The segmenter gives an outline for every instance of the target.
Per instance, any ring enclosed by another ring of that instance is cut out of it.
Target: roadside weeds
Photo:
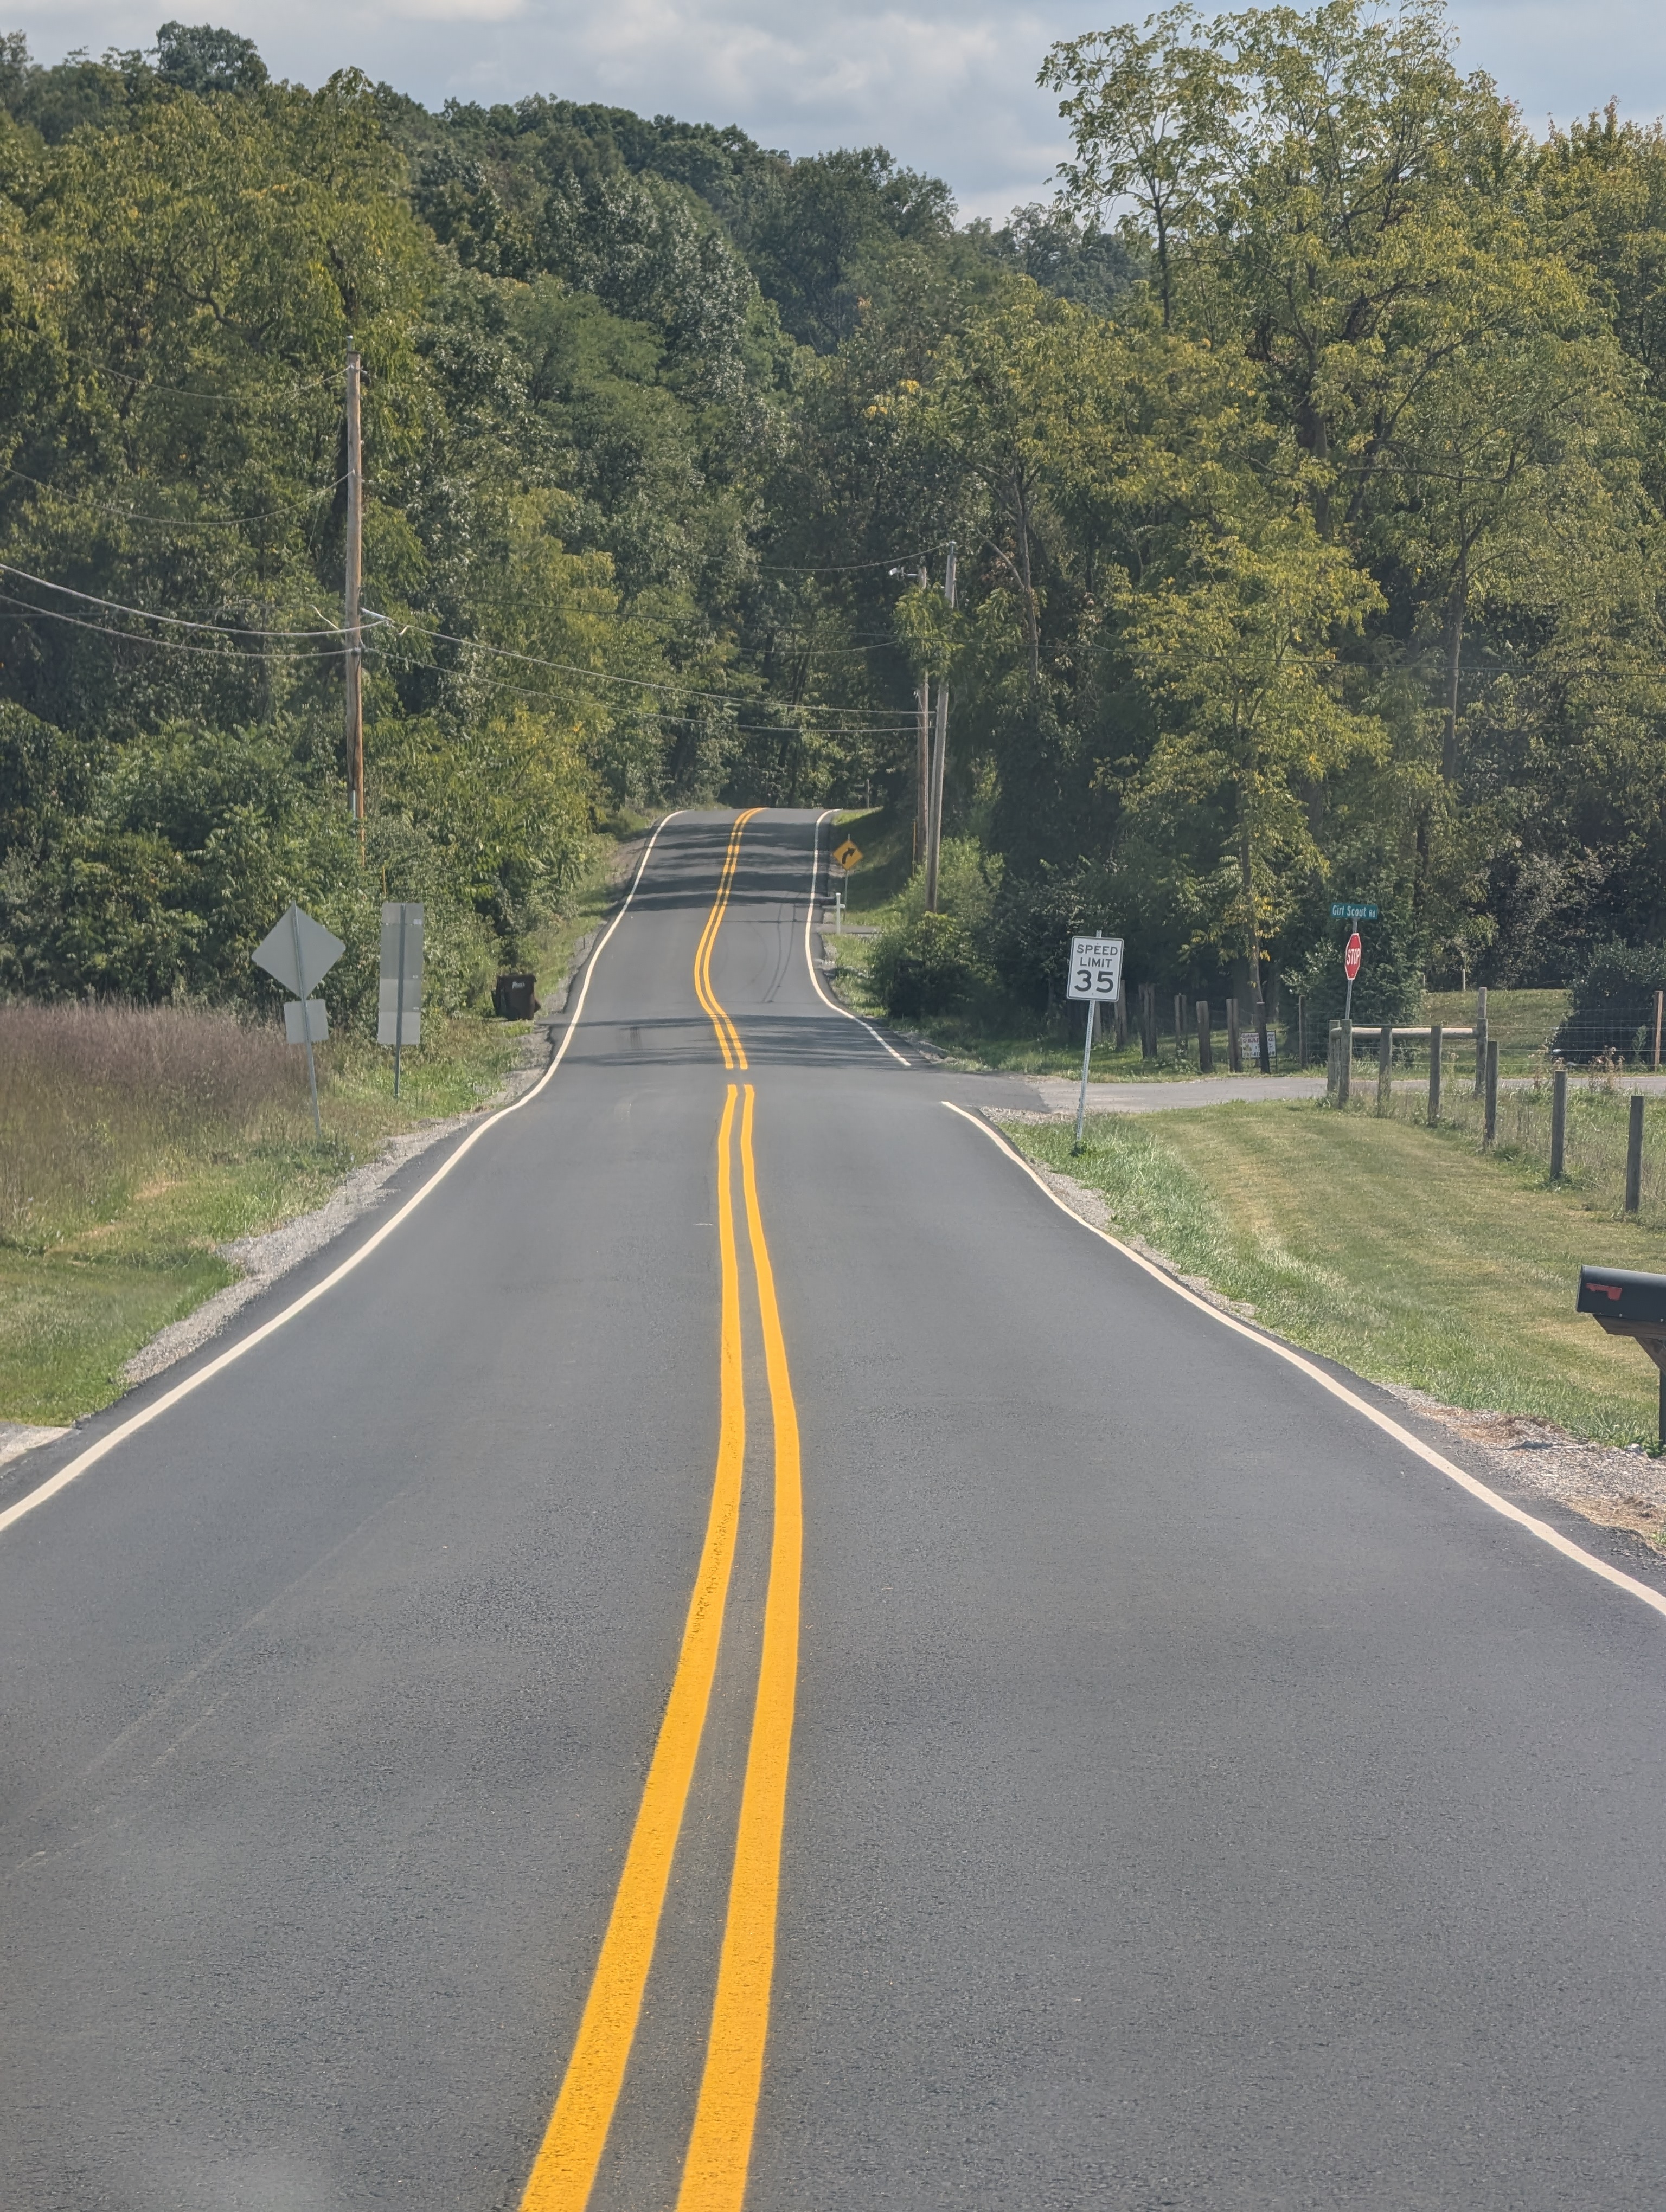
[[[337,1145],[331,1158],[298,1157],[289,1174],[273,1170],[257,1187],[228,1192],[216,1201],[222,1216],[260,1224],[216,1240],[185,1219],[173,1228],[166,1265],[146,1264],[144,1214],[84,1233],[83,1242],[105,1241],[100,1264],[0,1253],[0,1291],[11,1310],[0,1346],[0,1382],[7,1419],[0,1418],[0,1461],[9,1461],[64,1433],[61,1422],[76,1421],[197,1351],[275,1281],[324,1247],[380,1201],[386,1184],[408,1162],[521,1096],[546,1067],[573,980],[641,845],[635,835],[617,842],[576,915],[554,927],[541,950],[546,1001],[532,1025],[482,1025],[490,1051],[452,1072],[452,1094],[483,1093],[462,1110],[417,1121],[383,1137],[368,1159]],[[481,1083],[468,1079],[477,1060],[485,1073]],[[167,1207],[173,1195],[165,1190],[155,1202]],[[225,1182],[235,1170],[213,1170]]]

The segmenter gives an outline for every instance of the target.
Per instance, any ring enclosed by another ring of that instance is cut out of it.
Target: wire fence
[[[1608,1063],[1623,1067],[1658,1069],[1662,1063],[1663,1030],[1666,1028],[1666,994],[1652,992],[1609,999],[1596,1006],[1570,1010],[1547,1041],[1549,1056],[1572,1066]]]
[[[1612,1057],[1587,1073],[1567,1073],[1561,1187],[1583,1198],[1592,1211],[1619,1218],[1625,1212],[1633,1097],[1642,1097],[1642,1125],[1636,1218],[1644,1226],[1666,1228],[1666,1095],[1639,1089],[1636,1067],[1627,1069]],[[1486,1096],[1474,1089],[1473,1049],[1461,1054],[1444,1050],[1438,1115],[1439,1128],[1533,1171],[1547,1184],[1550,1179],[1555,1075],[1548,1071],[1505,1081],[1497,1091],[1493,1141],[1487,1145]],[[1421,1076],[1408,1066],[1415,1053],[1396,1047],[1388,1095],[1382,1092],[1375,1053],[1369,1063],[1353,1062],[1347,1112],[1380,1115],[1422,1127],[1430,1126],[1429,1047],[1423,1044]]]

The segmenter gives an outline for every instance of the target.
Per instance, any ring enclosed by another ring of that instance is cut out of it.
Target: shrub
[[[1016,1000],[1037,1010],[1051,1006],[1067,964],[1072,937],[1097,933],[1108,906],[1100,872],[1085,866],[1068,871],[1045,869],[1037,876],[1022,878],[1008,877],[1000,888],[991,925],[991,951],[996,974]]]
[[[876,942],[869,969],[870,981],[882,1004],[893,1018],[906,1019],[945,1012],[962,998],[976,976],[971,939],[964,926],[948,914],[922,913],[885,931]]]
[[[1645,1057],[1651,1048],[1656,992],[1666,988],[1666,947],[1659,945],[1629,945],[1616,940],[1596,946],[1573,985],[1570,1010],[1549,1042],[1552,1053],[1569,1061],[1586,1061],[1613,1055],[1624,1059]]]
[[[1356,1023],[1405,1024],[1414,1020],[1421,1010],[1423,987],[1419,941],[1392,912],[1386,909],[1381,922],[1360,924],[1365,954],[1352,997],[1352,1016]],[[1281,980],[1286,992],[1307,1000],[1310,1035],[1322,1035],[1327,1022],[1341,1018],[1347,996],[1343,957],[1348,925],[1334,923],[1329,935],[1313,946],[1301,964],[1286,970]]]

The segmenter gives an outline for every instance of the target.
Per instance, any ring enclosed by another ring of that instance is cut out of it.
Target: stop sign
[[[1362,941],[1356,929],[1348,939],[1345,951],[1345,973],[1350,983],[1357,977],[1361,964],[1362,954]]]

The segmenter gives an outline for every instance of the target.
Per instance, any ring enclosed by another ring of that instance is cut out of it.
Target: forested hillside
[[[557,897],[599,820],[669,802],[909,803],[921,672],[950,684],[949,827],[982,960],[1018,995],[1044,995],[1061,933],[1085,921],[1121,927],[1139,973],[1177,990],[1329,973],[1333,896],[1375,899],[1384,914],[1361,1008],[1411,1004],[1423,981],[1562,981],[1602,941],[1662,937],[1666,732],[1657,537],[1666,483],[1666,141],[1607,116],[1537,138],[1491,82],[1460,71],[1438,9],[1332,3],[1313,14],[1165,15],[1039,55],[1075,142],[1058,204],[960,227],[947,189],[873,149],[793,158],[730,130],[542,98],[435,113],[352,71],[315,91],[274,82],[246,40],[169,24],[149,51],[40,68],[14,34],[0,52],[0,991],[233,997],[252,991],[248,950],[292,895],[347,935],[339,1010],[366,989],[381,896],[426,897],[439,992],[464,1004]],[[367,848],[347,812],[342,739],[344,355],[364,358]],[[939,589],[951,539],[960,580],[952,614]]]

